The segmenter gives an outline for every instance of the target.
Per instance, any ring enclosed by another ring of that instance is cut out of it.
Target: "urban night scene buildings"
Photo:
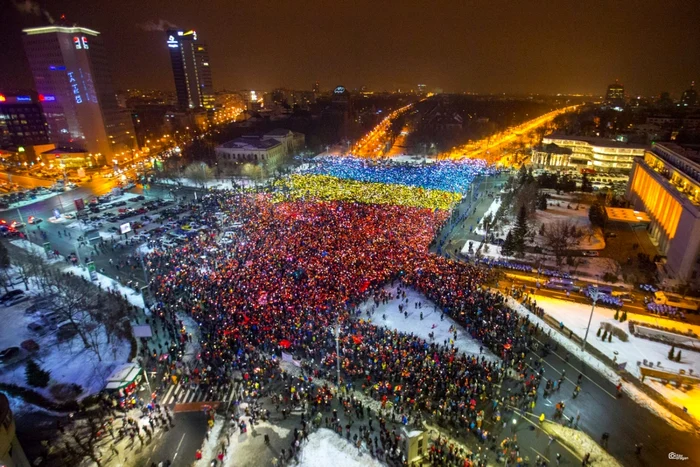
[[[0,467],[185,466],[637,466],[700,465],[700,104],[696,83],[700,76],[699,9],[694,2],[536,3],[517,0],[501,7],[489,2],[198,2],[114,2],[6,0],[0,19],[0,418]]]

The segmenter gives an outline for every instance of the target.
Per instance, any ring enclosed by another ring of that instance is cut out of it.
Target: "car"
[[[133,202],[134,203],[139,201],[138,199],[134,197],[135,198],[129,198],[128,200],[129,202]]]
[[[20,344],[21,348],[22,348],[29,352],[33,352],[38,351],[40,347],[38,343],[35,341],[31,339],[27,339]]]
[[[43,221],[41,218],[33,216],[29,216],[28,221],[29,224],[38,224],[42,222]]]
[[[74,323],[70,322],[65,323],[60,325],[56,333],[58,340],[66,340],[71,338],[78,333],[77,327]]]
[[[10,227],[16,229],[21,229],[25,227],[25,224],[22,222],[13,221]]]
[[[118,207],[127,205],[126,201],[119,201],[112,204],[117,207]]]
[[[600,253],[597,251],[584,251],[582,252],[583,256],[592,257],[596,257],[600,256]]]
[[[10,347],[0,351],[0,361],[6,362],[14,358],[20,354],[20,348],[18,347]]]
[[[4,303],[6,307],[10,307],[30,300],[30,297],[27,295],[19,295],[6,301]]]
[[[67,213],[63,215],[65,219],[76,219],[76,215],[71,213]]]
[[[140,200],[145,200],[145,196],[143,195],[139,195],[134,198],[138,200],[142,201]]]
[[[28,323],[27,327],[30,331],[34,332],[40,335],[44,335],[47,331],[47,330],[46,326],[41,323],[37,322],[33,322],[29,324]]]
[[[9,291],[1,296],[0,297],[0,303],[3,303],[8,301],[9,300],[13,299],[18,296],[24,295],[24,291],[23,291],[19,289],[17,289]]]

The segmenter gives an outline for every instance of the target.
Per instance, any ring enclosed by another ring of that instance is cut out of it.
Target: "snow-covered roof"
[[[141,373],[141,367],[135,363],[126,363],[117,367],[107,379],[107,383],[104,389],[115,390],[123,388],[135,381]]]

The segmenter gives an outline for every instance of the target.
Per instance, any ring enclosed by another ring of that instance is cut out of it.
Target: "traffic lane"
[[[207,429],[207,415],[203,412],[185,412],[173,414],[173,420],[174,426],[155,444],[152,452],[144,465],[149,467],[153,461],[157,464],[166,460],[172,460],[172,467],[187,466],[191,466],[195,459],[195,452],[202,446]]]
[[[568,386],[571,392],[567,391],[563,396],[575,402],[569,402],[581,411],[581,421],[590,429],[589,434],[596,442],[600,442],[603,431],[610,433],[609,451],[618,458],[625,459],[629,465],[638,465],[638,460],[634,454],[634,444],[640,442],[644,444],[643,459],[661,466],[667,460],[668,452],[679,452],[680,448],[691,447],[695,458],[700,460],[700,446],[697,435],[676,429],[651,411],[635,402],[625,394],[622,398],[610,397],[609,393],[616,394],[615,385],[606,378],[572,355],[565,361],[566,351],[561,348],[557,351],[550,353],[544,360],[560,372],[563,368],[567,368],[567,377],[573,369],[580,369],[585,379],[581,387],[591,394],[598,393],[595,398],[596,404],[592,405],[577,403],[578,399],[571,399],[573,387]],[[550,338],[543,338],[539,335],[538,340],[555,344]]]

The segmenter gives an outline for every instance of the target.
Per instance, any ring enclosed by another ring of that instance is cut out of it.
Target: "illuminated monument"
[[[700,283],[700,153],[692,151],[671,143],[657,144],[642,157],[636,158],[632,168],[632,173],[627,190],[627,196],[636,209],[645,211],[650,218],[649,233],[652,240],[666,258],[664,272],[667,278],[694,283]]]

